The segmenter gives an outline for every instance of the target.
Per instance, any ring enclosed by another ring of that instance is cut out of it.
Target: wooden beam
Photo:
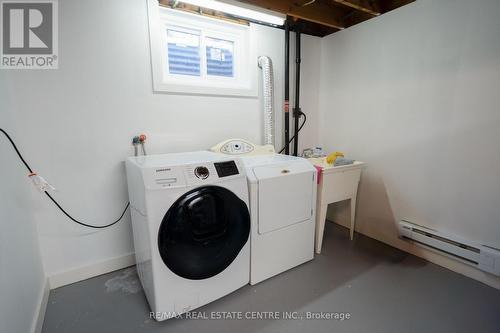
[[[250,4],[285,14],[293,17],[320,24],[337,29],[344,29],[345,27],[342,18],[346,13],[340,9],[332,7],[323,2],[317,1],[305,6],[297,5],[295,1],[273,0],[239,0],[242,2]]]
[[[325,26],[317,23],[312,22],[299,19],[298,22],[293,23],[300,25],[300,30],[302,34],[310,35],[318,37],[323,37],[332,33],[333,33],[340,30],[335,28]],[[293,26],[292,29],[293,31]]]
[[[382,9],[383,13],[385,13],[387,12],[395,9],[408,4],[415,1],[416,0],[379,0],[380,2],[380,6]]]
[[[368,13],[374,16],[378,16],[382,14],[382,12],[380,6],[377,1],[371,0],[332,0],[335,2],[363,12]]]
[[[291,16],[297,22],[296,26],[300,26],[304,33],[319,36],[324,36],[367,20],[391,10],[412,2],[416,0],[316,0],[312,3],[311,0],[238,0],[238,1]],[[248,23],[244,20],[241,20],[229,15],[211,10],[205,10],[200,11],[200,8],[182,3],[182,0],[178,4],[176,0],[159,0],[162,5],[173,6],[179,9],[219,18],[243,24]]]
[[[159,0],[159,4],[164,7],[195,14],[230,22],[244,25],[248,25],[248,21],[242,19],[231,17],[224,13],[208,9],[201,9],[200,7],[188,4],[182,3],[177,3],[173,0]]]
[[[291,6],[290,10],[287,13],[288,15],[305,20],[338,29],[344,29],[345,25],[343,22],[342,17],[344,16],[344,12],[340,11],[325,4],[321,3],[315,3],[303,7]]]
[[[370,19],[374,18],[375,17],[371,14],[362,11],[358,11],[356,10],[352,12],[348,15],[349,16],[344,17],[344,22],[346,25],[346,27],[350,27]]]

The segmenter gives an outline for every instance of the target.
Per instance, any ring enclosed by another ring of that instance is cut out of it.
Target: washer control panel
[[[181,165],[161,166],[146,168],[142,170],[142,176],[146,189],[156,189],[175,188],[189,186],[195,186],[213,184],[217,183],[223,180],[241,177],[246,177],[245,169],[241,160],[228,158],[215,161],[199,162]]]
[[[185,166],[184,168],[184,172],[186,179],[186,183],[189,185],[196,185],[207,184],[217,182],[221,179],[224,179],[234,177],[244,176],[245,174],[244,168],[240,160],[225,160],[214,162],[199,163]]]
[[[220,178],[225,177],[231,176],[239,174],[239,173],[238,169],[234,160],[230,160],[232,161],[214,163],[217,173]]]
[[[195,176],[200,179],[205,179],[209,177],[210,173],[208,168],[204,166],[199,166],[195,168],[194,171]]]

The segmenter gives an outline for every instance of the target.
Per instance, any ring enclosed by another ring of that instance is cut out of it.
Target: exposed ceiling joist
[[[310,5],[302,7],[292,6],[291,7],[287,14],[291,16],[327,26],[338,29],[343,29],[346,27],[342,19],[342,12],[336,8],[328,6],[327,4],[319,3],[318,4]]]
[[[248,3],[260,7],[286,14],[290,16],[338,29],[344,29],[345,25],[342,20],[344,13],[341,9],[331,6],[323,2],[315,2],[308,5],[303,5],[309,2],[304,0],[302,5],[293,1],[273,0],[243,0],[242,2]]]
[[[380,6],[378,2],[373,0],[332,0],[335,2],[357,10],[365,12],[375,16],[382,14],[382,12]]]
[[[329,34],[349,27],[383,14],[389,11],[412,2],[416,0],[237,0],[253,5],[286,14],[296,19],[302,31],[307,31],[306,33],[322,37]]]
[[[300,29],[304,33],[316,36],[322,37],[365,21],[412,2],[416,0],[238,0],[238,1],[284,14],[293,18],[291,25],[292,30]],[[210,16],[216,17],[220,19],[235,21],[243,24],[246,20],[241,20],[236,17],[223,13],[205,9],[195,6],[183,4],[181,0],[158,0],[162,5]]]

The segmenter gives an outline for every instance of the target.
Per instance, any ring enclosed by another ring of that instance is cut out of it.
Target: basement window
[[[234,47],[235,41],[212,37],[208,37],[203,31],[187,30],[185,28],[172,26],[174,27],[167,27],[167,51],[168,71],[167,75],[186,75],[198,77],[220,77],[235,78],[235,74]]]
[[[216,19],[159,6],[155,0],[149,0],[150,35],[154,90],[158,92],[189,94],[242,96],[253,97],[257,96],[254,77],[251,73],[252,67],[256,73],[258,68],[249,66],[251,57],[250,32],[250,26]]]

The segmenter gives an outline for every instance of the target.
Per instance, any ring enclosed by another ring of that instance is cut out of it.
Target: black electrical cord
[[[100,226],[91,225],[77,220],[70,215],[47,191],[43,191],[48,197],[57,207],[60,211],[66,215],[69,219],[78,224],[89,228],[100,229],[109,227],[114,225],[122,219],[130,205],[130,202],[127,203],[123,211],[118,219],[111,223],[106,225]],[[23,157],[19,151],[16,145],[7,132],[0,128],[0,130],[5,136],[9,141],[17,154],[19,158],[23,163],[31,175],[33,171],[29,165]]]
[[[301,130],[305,124],[307,119],[306,114],[302,112],[300,112],[300,116],[304,116],[302,117],[304,118],[302,123],[295,134],[291,137],[288,143],[289,145],[292,142]],[[286,143],[285,145],[279,152],[280,155],[285,149],[287,145]]]
[[[125,214],[130,205],[130,201],[129,203],[128,201],[123,211],[118,219],[111,223],[106,225],[98,226],[87,224],[83,222],[79,221],[72,217],[69,213],[65,211],[57,201],[46,191],[44,191],[45,193],[56,206],[70,219],[74,222],[80,225],[91,228],[97,229],[101,229],[113,226],[121,220]]]
[[[33,173],[32,169],[30,167],[23,157],[19,151],[17,147],[7,132],[0,128],[0,131],[4,134],[11,144],[18,156],[25,166],[28,169],[29,173]]]

